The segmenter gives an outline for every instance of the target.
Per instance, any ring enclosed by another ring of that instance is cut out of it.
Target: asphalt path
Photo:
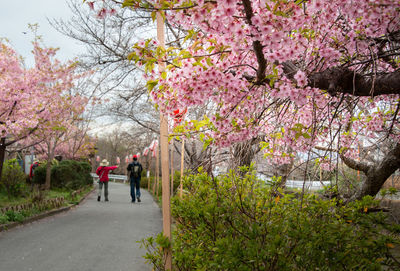
[[[142,203],[130,203],[129,186],[125,184],[109,183],[109,202],[97,202],[97,191],[92,194],[78,206],[67,212],[50,217],[0,233],[0,271],[134,271],[141,271],[152,270],[151,266],[145,263],[143,256],[146,252],[137,241],[147,237],[157,235],[162,229],[162,215],[161,210],[147,191],[142,190]]]

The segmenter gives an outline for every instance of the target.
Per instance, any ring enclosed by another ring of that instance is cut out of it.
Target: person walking
[[[97,201],[100,201],[101,199],[101,194],[103,185],[104,187],[104,193],[105,201],[109,201],[108,196],[108,185],[109,179],[108,175],[109,171],[111,171],[119,167],[117,166],[109,166],[108,167],[109,163],[106,159],[103,159],[96,171],[96,173],[99,177],[98,190],[98,196]]]
[[[33,191],[34,186],[34,182],[33,180],[34,176],[34,172],[37,167],[39,167],[40,163],[39,165],[39,160],[35,158],[33,162],[30,167],[29,175],[29,179],[31,183],[31,191]]]
[[[132,202],[133,204],[135,201],[137,197],[137,202],[141,202],[140,195],[141,197],[140,188],[141,173],[143,169],[141,164],[137,161],[137,155],[133,155],[133,162],[128,165],[127,170],[129,174],[130,171],[130,191]],[[135,190],[136,188],[136,192],[135,194]]]

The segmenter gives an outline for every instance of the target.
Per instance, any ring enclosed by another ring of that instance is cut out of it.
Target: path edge
[[[92,193],[96,190],[96,186],[92,186],[94,187],[84,196],[83,196],[79,202],[71,204],[68,206],[63,207],[56,209],[51,210],[34,216],[28,218],[21,222],[14,222],[7,224],[0,225],[0,232],[2,232],[7,231],[20,225],[23,225],[31,223],[42,219],[48,217],[64,212],[68,211],[74,207],[79,205]]]

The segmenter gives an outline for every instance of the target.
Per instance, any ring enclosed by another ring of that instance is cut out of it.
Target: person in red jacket
[[[33,179],[34,175],[35,168],[36,169],[39,165],[39,160],[35,159],[34,160],[30,167],[29,175],[29,179],[31,183],[31,191],[33,191],[34,185]]]
[[[104,185],[104,193],[105,201],[109,201],[108,198],[108,183],[109,179],[108,175],[109,171],[111,171],[119,167],[117,166],[109,166],[108,167],[109,163],[105,158],[100,164],[101,165],[97,168],[96,173],[99,177],[98,196],[97,200],[100,201],[101,197],[102,188]]]

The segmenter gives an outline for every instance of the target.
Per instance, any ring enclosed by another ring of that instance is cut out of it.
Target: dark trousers
[[[141,195],[140,190],[140,178],[130,177],[130,188],[131,188],[130,192],[132,200],[133,201],[135,201],[137,196],[139,199]]]
[[[104,187],[104,195],[106,200],[108,200],[108,182],[100,182],[99,180],[98,187],[98,197],[102,196],[101,195],[103,185]]]

